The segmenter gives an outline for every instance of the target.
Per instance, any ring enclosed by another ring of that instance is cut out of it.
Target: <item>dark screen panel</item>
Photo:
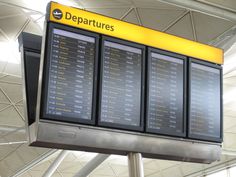
[[[48,70],[46,75],[47,79],[45,111],[45,118],[73,122],[77,122],[92,123],[94,91],[93,91],[95,71],[95,63],[97,59],[97,39],[96,35],[67,27],[63,27],[54,24],[54,26],[49,28],[51,38],[48,44],[50,47],[47,64],[48,64]]]
[[[100,119],[100,124],[109,126],[113,127],[117,127],[127,129],[131,129],[142,130],[142,108],[141,104],[142,96],[142,78],[143,48],[142,46],[129,43],[122,42],[114,39],[108,39],[103,40],[103,51],[102,64],[101,71],[102,69],[101,84]]]
[[[190,101],[189,124],[189,137],[194,138],[205,140],[221,141],[221,99],[221,68],[214,65],[207,64],[196,62],[193,60],[190,65],[190,71],[191,75],[190,80]]]
[[[169,53],[153,49],[150,49],[148,59],[148,88],[147,121],[147,132],[151,132],[160,134],[164,134],[178,136],[185,136],[185,109],[184,107],[185,103],[184,99],[185,85],[185,58],[181,56]]]
[[[40,63],[40,52],[24,51],[24,56],[25,74],[26,92],[27,105],[28,117],[28,122],[30,126],[35,121],[36,111],[37,96],[38,86],[39,65]]]

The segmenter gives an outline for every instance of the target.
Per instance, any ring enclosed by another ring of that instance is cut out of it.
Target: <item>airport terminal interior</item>
[[[223,49],[224,53],[223,76],[223,140],[220,160],[209,164],[177,161],[148,158],[143,158],[144,177],[236,177],[236,0],[55,0],[55,2],[93,12],[163,32]],[[45,173],[60,155],[61,161],[50,176],[57,177],[72,177],[77,173],[99,153],[32,147],[29,146],[26,132],[23,99],[23,84],[21,58],[19,50],[18,37],[23,32],[31,33],[42,36],[43,32],[46,8],[48,0],[0,0],[0,177],[38,177],[45,176]],[[127,156],[115,155],[110,154],[98,167],[91,171],[88,177],[128,177],[129,175]]]

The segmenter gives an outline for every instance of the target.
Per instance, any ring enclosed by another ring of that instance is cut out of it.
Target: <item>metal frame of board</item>
[[[100,78],[99,96],[98,113],[98,125],[111,128],[117,128],[126,130],[143,131],[144,129],[144,91],[145,65],[145,46],[127,41],[122,40],[110,37],[104,36],[102,36],[101,45],[101,55]],[[141,49],[142,53],[141,62],[141,72],[140,95],[140,126],[135,126],[119,124],[115,123],[103,122],[101,120],[101,114],[102,88],[103,71],[104,57],[104,42],[107,41],[123,45],[133,47],[139,49]]]
[[[95,113],[96,103],[96,99],[97,91],[96,93],[97,87],[97,76],[98,56],[98,52],[99,36],[95,33],[88,32],[83,30],[77,29],[59,24],[53,23],[49,23],[48,27],[47,25],[47,29],[46,44],[45,51],[47,55],[44,57],[47,58],[44,62],[44,70],[42,82],[42,96],[40,102],[41,106],[40,118],[45,119],[61,121],[66,122],[70,122],[86,124],[95,124],[95,119],[96,111]],[[46,114],[45,108],[46,110],[45,102],[42,102],[47,100],[47,95],[46,91],[48,87],[48,79],[47,79],[49,75],[49,60],[51,53],[51,43],[48,42],[52,40],[52,30],[54,29],[58,29],[80,34],[87,36],[92,37],[95,39],[95,55],[94,64],[93,75],[92,102],[91,107],[92,105],[91,114],[91,119],[89,120],[79,118],[79,117],[75,119],[73,118],[63,116],[53,115]]]
[[[188,115],[189,119],[188,124],[188,129],[187,131],[188,137],[194,139],[204,141],[210,141],[217,142],[221,143],[223,140],[223,95],[223,89],[222,85],[223,85],[222,67],[216,64],[211,63],[199,60],[193,58],[189,58],[189,65],[188,76],[189,74],[188,81],[189,79],[188,84],[189,91],[188,100],[188,111],[189,109]],[[217,69],[220,71],[220,137],[218,138],[207,136],[196,135],[190,134],[190,129],[189,131],[190,125],[190,118],[191,100],[191,63],[195,63],[198,64],[212,68]]]
[[[166,130],[160,130],[149,128],[148,127],[148,118],[149,100],[149,77],[150,79],[149,72],[148,74],[149,69],[147,69],[147,73],[146,80],[147,84],[146,85],[146,95],[147,93],[146,102],[146,132],[149,133],[160,134],[172,136],[181,137],[186,137],[186,97],[186,91],[187,81],[186,77],[187,69],[187,57],[182,55],[169,52],[154,48],[148,47],[147,68],[150,68],[151,58],[151,56],[150,58],[152,52],[154,53],[161,54],[161,55],[173,57],[177,59],[183,60],[183,119],[182,117],[183,123],[183,131],[180,133],[171,133]]]

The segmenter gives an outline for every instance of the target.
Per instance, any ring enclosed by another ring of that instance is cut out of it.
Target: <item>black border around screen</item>
[[[96,98],[97,82],[98,64],[99,40],[99,36],[98,34],[70,27],[55,23],[49,22],[48,21],[47,27],[44,56],[43,71],[42,83],[41,104],[40,117],[41,119],[52,120],[69,123],[80,123],[93,125],[95,124],[96,108]],[[52,31],[54,28],[63,30],[80,34],[92,37],[96,38],[95,39],[95,51],[96,51],[94,64],[93,85],[93,89],[92,87],[93,93],[91,113],[91,119],[88,120],[80,118],[73,118],[62,116],[46,114],[46,106],[45,102],[47,101],[48,86],[49,70],[49,63],[51,47],[52,33]]]
[[[24,61],[24,73],[25,87],[26,99],[27,113],[28,121],[28,125],[30,125],[35,122],[36,113],[37,95],[37,90],[31,91],[30,93],[29,88],[31,84],[32,86],[32,83],[29,83],[29,73],[31,73],[32,75],[32,65],[29,64],[29,60],[31,60],[26,56],[30,57],[32,56],[29,56],[29,53],[32,53],[39,56],[35,56],[33,57],[38,58],[38,71],[37,68],[33,68],[33,78],[34,77],[38,77],[39,72],[40,56],[40,50],[25,48],[23,49]],[[34,96],[34,92],[35,92],[36,93],[35,102],[31,102],[29,98]],[[35,81],[37,87],[38,89],[38,80]],[[32,107],[35,103],[35,109],[32,108]],[[33,117],[30,115],[34,115]],[[32,60],[32,57],[31,59]],[[36,75],[37,73],[37,76]]]
[[[144,130],[144,93],[145,69],[145,46],[143,45],[127,41],[118,39],[116,38],[106,36],[102,36],[101,45],[101,60],[100,62],[101,64],[99,68],[100,68],[100,73],[99,90],[99,94],[98,121],[98,125],[110,128],[116,128],[125,130],[142,131]],[[140,101],[140,126],[135,126],[119,124],[115,123],[103,122],[101,120],[101,114],[102,86],[103,70],[104,44],[105,41],[109,41],[123,45],[126,45],[132,47],[137,48],[142,50],[142,54],[141,63],[142,63],[141,68],[141,85],[140,92],[141,90]]]
[[[223,140],[223,95],[223,90],[222,83],[223,85],[222,72],[222,67],[218,65],[211,63],[203,61],[198,60],[193,58],[189,58],[189,62],[188,73],[189,77],[188,84],[188,91],[189,89],[188,96],[188,127],[187,134],[189,139],[193,139],[207,141],[219,142],[220,144]],[[218,69],[220,72],[220,137],[216,138],[216,137],[200,135],[191,134],[190,131],[190,119],[191,101],[191,63],[194,63],[209,67],[216,69]]]
[[[148,47],[147,67],[147,71],[146,76],[147,74],[146,81],[146,122],[146,132],[149,133],[164,135],[179,137],[186,137],[186,114],[187,109],[186,108],[186,99],[187,93],[186,95],[187,89],[186,90],[187,82],[186,75],[187,71],[187,57],[182,55],[173,53],[171,52],[165,51],[158,49],[150,47]],[[182,133],[172,133],[168,131],[163,130],[159,130],[150,128],[148,128],[148,118],[149,100],[149,73],[150,63],[151,57],[150,57],[152,52],[172,57],[183,60],[183,121],[182,119],[183,126]]]

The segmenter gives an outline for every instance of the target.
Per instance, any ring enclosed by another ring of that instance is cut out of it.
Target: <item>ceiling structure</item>
[[[175,173],[175,177],[200,176],[212,170],[219,169],[225,166],[236,163],[236,99],[236,69],[233,65],[232,58],[234,52],[232,45],[235,41],[233,37],[236,33],[235,27],[236,23],[233,19],[227,19],[210,14],[202,13],[198,10],[191,9],[179,5],[177,6],[163,1],[153,0],[78,0],[62,1],[58,2],[74,6],[122,20],[193,40],[207,44],[212,44],[223,47],[230,41],[231,45],[227,45],[227,49],[232,48],[226,54],[226,62],[224,66],[224,85],[224,135],[223,152],[221,160],[210,165],[150,159],[144,159],[144,169],[146,177],[168,177]],[[20,177],[38,177],[43,175],[46,170],[57,156],[60,152],[42,148],[28,147],[27,142],[24,125],[24,115],[22,99],[22,84],[20,58],[17,45],[17,37],[23,31],[32,33],[42,35],[43,24],[46,4],[47,0],[0,0],[0,177],[9,177],[28,167],[33,166],[33,161],[37,164]],[[87,162],[93,158],[96,154],[90,153],[70,151],[52,176],[59,177],[71,177],[83,167]],[[111,155],[107,160],[91,173],[90,177],[128,177],[127,157]],[[196,1],[190,0],[193,3],[197,2],[224,12],[228,12],[236,15],[236,1],[232,0],[200,0]],[[49,152],[49,156],[40,162],[40,158]]]

